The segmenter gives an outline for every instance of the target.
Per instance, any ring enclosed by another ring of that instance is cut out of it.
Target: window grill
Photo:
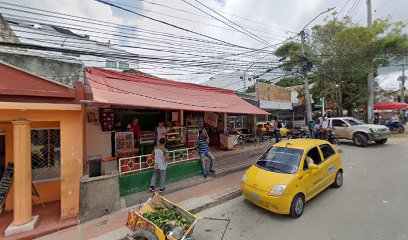
[[[32,168],[32,180],[37,181],[60,178],[60,129],[32,129],[31,132],[31,144],[32,160],[31,164]]]

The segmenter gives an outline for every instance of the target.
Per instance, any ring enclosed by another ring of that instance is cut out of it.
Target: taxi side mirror
[[[315,164],[308,164],[309,169],[314,170],[318,168],[319,167]]]
[[[348,125],[344,123],[340,125],[342,126],[340,127],[348,127]]]

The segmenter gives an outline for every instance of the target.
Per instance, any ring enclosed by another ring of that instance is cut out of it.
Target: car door
[[[320,165],[320,167],[322,171],[322,176],[324,180],[322,181],[320,186],[318,187],[322,190],[326,188],[332,183],[334,182],[336,168],[335,167],[335,162],[336,154],[335,150],[328,144],[321,144],[319,147],[322,157],[322,161]]]
[[[340,119],[332,119],[332,125],[334,129],[335,133],[335,135],[339,138],[343,139],[347,139],[348,137],[348,124],[344,121]]]
[[[320,151],[317,146],[313,147],[313,148],[309,149],[305,156],[303,166],[303,174],[301,177],[303,181],[302,183],[304,184],[306,200],[310,199],[311,198],[316,195],[320,191],[320,187],[324,179],[322,175],[322,170],[320,166],[320,164],[322,160]],[[314,161],[312,162],[318,166],[318,168],[316,169],[309,169],[307,159],[309,157]]]

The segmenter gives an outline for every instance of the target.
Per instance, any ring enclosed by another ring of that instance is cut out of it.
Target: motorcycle
[[[335,145],[338,145],[339,147],[340,143],[339,139],[335,136],[335,132],[332,130],[327,130],[327,138],[326,140],[331,143]]]
[[[397,131],[399,133],[404,133],[405,129],[403,123],[401,121],[397,120],[388,120],[387,122],[386,120],[385,126],[388,127],[391,132]]]
[[[287,139],[291,139],[304,138],[308,138],[309,136],[308,132],[306,130],[302,129],[294,131],[292,131],[288,132],[287,135]]]
[[[335,132],[334,131],[330,129],[326,129],[326,130],[321,129],[314,133],[317,139],[325,140],[335,145],[336,145],[340,146],[340,142],[338,138],[335,136]]]

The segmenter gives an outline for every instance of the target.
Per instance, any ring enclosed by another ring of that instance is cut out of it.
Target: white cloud
[[[286,37],[292,34],[284,30],[298,31],[319,13],[331,7],[336,7],[336,11],[340,11],[347,0],[288,0],[284,1],[278,0],[199,0],[222,13],[236,23],[247,28],[255,28],[265,32],[250,31],[259,36],[265,36],[271,44],[279,42]],[[219,39],[233,43],[254,48],[259,48],[265,45],[250,38],[239,32],[227,30],[163,15],[162,14],[172,15],[176,17],[189,19],[225,28],[230,28],[222,23],[209,17],[196,16],[204,14],[180,0],[151,0],[149,1],[197,14],[195,15],[166,8],[138,0],[111,0],[114,2],[132,5],[144,9],[133,9],[133,10],[175,25]],[[92,0],[39,0],[35,1],[29,0],[5,0],[8,2],[58,12],[119,24],[130,25],[152,30],[196,38],[206,39],[205,38],[170,27],[117,9],[113,10],[108,6]],[[408,24],[408,16],[405,12],[408,7],[408,1],[388,0],[375,0],[373,3],[374,17],[384,17],[388,15],[392,15],[393,20],[400,20]],[[200,76],[188,74],[184,76],[173,75],[175,76],[162,75],[162,76],[180,80],[186,80],[198,82],[205,80],[212,74]],[[361,3],[353,16],[353,20],[359,20],[361,24],[365,24],[366,12],[365,0],[360,0]],[[160,68],[159,63],[154,66],[145,67],[149,73],[178,72],[173,70]],[[131,49],[130,51],[148,55],[173,56],[169,53],[162,53],[145,50],[140,50]],[[229,15],[224,12],[250,19],[262,23],[259,24]],[[350,0],[342,15],[348,12],[355,0]],[[209,69],[207,71],[214,74],[221,72],[219,68]],[[255,55],[252,60],[263,61],[271,59],[269,57],[259,60],[259,55]],[[149,47],[146,42],[132,45],[142,47]],[[179,45],[175,43],[174,45],[166,46],[166,49],[174,49]],[[324,16],[317,19],[314,23],[323,23]],[[156,44],[152,41],[160,36],[150,35],[152,40],[149,44]],[[186,68],[186,71],[198,71],[203,69]],[[116,29],[107,29],[117,33],[124,33]],[[187,0],[195,5],[199,6],[195,0]],[[205,50],[217,51],[221,49],[214,48]],[[392,85],[390,80],[384,80],[385,83]],[[204,54],[203,51],[197,51],[196,54]],[[163,14],[152,13],[148,11],[155,11]],[[252,58],[246,58],[248,62]],[[129,39],[133,41],[138,39]],[[181,54],[176,56],[180,58]]]

